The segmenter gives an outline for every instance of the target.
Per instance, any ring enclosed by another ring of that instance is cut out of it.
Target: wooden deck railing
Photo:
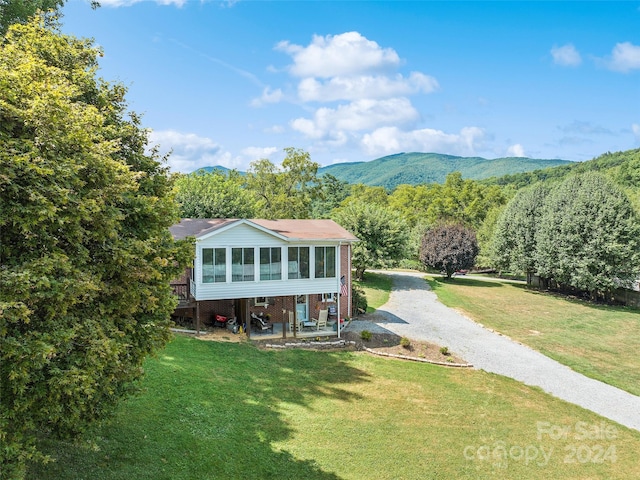
[[[181,284],[171,284],[172,289],[174,294],[178,297],[179,301],[178,307],[183,306],[189,304],[191,300],[190,297],[190,291],[189,284],[185,283],[184,284],[180,283]]]

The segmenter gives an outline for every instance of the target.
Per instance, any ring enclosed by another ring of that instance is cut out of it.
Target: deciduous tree
[[[255,195],[257,210],[260,217],[269,219],[286,218],[302,219],[311,217],[311,205],[317,186],[317,172],[320,165],[315,162],[311,161],[309,153],[302,150],[290,147],[285,149],[286,156],[281,165],[277,166],[267,159],[262,159],[251,163],[246,178],[248,189]]]
[[[34,16],[39,12],[47,12],[45,18],[49,21],[56,11],[64,5],[65,0],[2,0],[0,3],[0,36],[5,34],[10,25],[17,23],[24,23]]]
[[[592,297],[598,297],[620,286],[629,285],[638,278],[640,271],[640,225],[637,215],[625,194],[608,178],[594,171],[569,177],[556,187],[547,198],[540,222],[537,238],[536,260],[538,273],[541,277],[552,280],[561,287],[569,287],[590,293]]]
[[[405,221],[398,213],[386,207],[362,202],[353,201],[345,206],[335,210],[332,219],[355,235],[361,241],[354,243],[352,251],[352,263],[355,270],[357,279],[362,280],[366,269],[390,267],[403,258],[405,254],[408,237],[408,229]]]
[[[42,457],[35,446],[38,435],[76,435],[92,422],[105,418],[141,375],[144,357],[162,347],[169,338],[169,316],[176,303],[168,284],[188,263],[190,245],[174,243],[167,228],[177,219],[170,178],[155,154],[146,154],[147,135],[136,115],[126,116],[125,88],[96,79],[98,50],[88,41],[65,36],[45,25],[41,17],[25,25],[11,26],[0,49],[0,281],[0,478],[22,478],[26,461]]]
[[[441,223],[432,227],[424,233],[420,255],[421,260],[425,266],[444,272],[447,278],[451,277],[456,271],[473,267],[478,250],[478,246],[474,230],[459,223]]]
[[[181,176],[176,179],[176,200],[180,206],[181,216],[187,218],[253,218],[256,214],[256,207],[254,197],[244,186],[244,178],[236,171],[232,170],[227,173],[216,171],[209,173],[196,173]]]
[[[507,205],[498,219],[491,244],[491,257],[494,267],[504,270],[526,273],[528,284],[537,269],[538,230],[542,217],[546,200],[549,193],[549,187],[539,182],[533,186],[519,191]]]

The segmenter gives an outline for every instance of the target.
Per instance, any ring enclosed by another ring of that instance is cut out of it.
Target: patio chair
[[[273,324],[266,322],[260,317],[253,313],[251,313],[251,323],[255,330],[259,332],[271,331],[273,334]]]
[[[293,332],[294,331],[295,317],[295,312],[293,311],[288,311],[288,315],[289,331]],[[298,322],[296,327],[296,331],[300,331],[300,322]]]
[[[316,325],[317,329],[318,330],[327,328],[328,312],[327,308],[319,311],[318,319],[313,319]]]

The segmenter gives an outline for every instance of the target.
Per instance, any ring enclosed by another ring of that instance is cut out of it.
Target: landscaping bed
[[[452,364],[466,364],[467,362],[462,358],[444,347],[429,342],[410,339],[402,340],[407,337],[401,337],[392,333],[378,333],[370,332],[370,338],[367,340],[363,339],[362,332],[347,331],[342,334],[344,339],[356,342],[356,349],[361,350],[369,349],[374,353],[378,353],[393,356],[407,357],[418,360],[427,361],[434,363]]]

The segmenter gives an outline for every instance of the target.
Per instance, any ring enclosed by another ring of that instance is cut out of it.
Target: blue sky
[[[350,161],[367,161],[392,153],[419,151],[490,158],[517,156],[583,161],[610,152],[640,147],[640,1],[613,2],[403,1],[283,1],[101,0],[102,7],[93,11],[86,1],[70,0],[63,9],[63,32],[92,39],[104,49],[99,76],[127,85],[130,108],[143,115],[143,125],[152,130],[151,139],[164,151],[173,150],[169,162],[173,171],[189,172],[213,164],[246,171],[251,161],[266,157],[279,164],[285,147],[303,148],[321,165]]]

